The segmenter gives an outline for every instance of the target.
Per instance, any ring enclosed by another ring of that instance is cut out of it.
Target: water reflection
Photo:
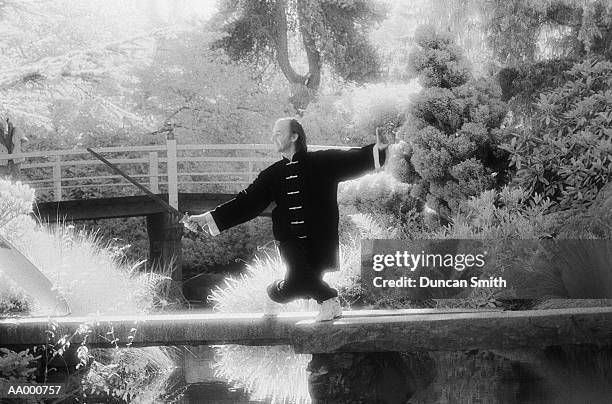
[[[272,400],[258,401],[249,400],[249,394],[243,389],[235,389],[230,387],[227,383],[221,382],[208,382],[206,383],[196,383],[188,385],[181,398],[175,403],[188,404],[233,404],[238,403],[242,404],[261,403],[272,403]]]
[[[251,399],[252,394],[243,387],[235,386],[225,378],[218,375],[215,369],[215,349],[210,346],[190,346],[178,348],[181,350],[176,358],[177,371],[173,376],[173,386],[167,397],[168,401],[180,404],[197,404],[201,403],[212,404],[240,403],[245,404],[256,404],[279,402],[278,398],[269,397],[264,399]],[[292,404],[286,400],[286,404]]]

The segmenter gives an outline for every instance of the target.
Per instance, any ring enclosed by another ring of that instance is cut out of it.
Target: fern
[[[349,216],[353,222],[359,230],[362,238],[369,239],[379,239],[388,238],[387,235],[388,235],[387,231],[374,220],[370,214],[365,214],[357,213]]]

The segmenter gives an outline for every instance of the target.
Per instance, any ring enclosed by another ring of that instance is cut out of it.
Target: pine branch
[[[73,61],[80,59],[86,59],[91,60],[92,57],[104,57],[113,54],[119,54],[129,58],[129,53],[125,45],[134,44],[140,40],[158,36],[163,36],[173,32],[173,29],[166,28],[123,39],[118,41],[114,41],[92,48],[71,51],[62,55],[43,58],[33,62],[24,64],[18,67],[0,71],[0,90],[4,90],[29,80],[47,80],[59,77],[68,76],[77,76],[84,73],[91,74],[98,74],[104,70],[73,70],[69,67]],[[145,48],[132,46],[129,50],[141,50]]]

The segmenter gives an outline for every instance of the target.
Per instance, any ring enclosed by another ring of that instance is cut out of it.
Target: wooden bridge
[[[183,226],[178,223],[178,218],[150,199],[141,191],[111,170],[84,149],[29,152],[10,155],[11,159],[25,159],[21,166],[21,180],[36,189],[36,202],[34,213],[41,221],[49,223],[71,221],[146,216],[150,247],[149,262],[163,264],[175,263],[174,279],[179,282],[182,278],[180,267]],[[271,145],[251,144],[177,144],[175,139],[168,139],[165,144],[141,146],[101,147],[93,149],[177,209],[194,214],[205,212],[226,201],[251,182],[261,170],[280,158]],[[328,146],[308,146],[313,150],[346,147]],[[269,215],[269,210],[265,210],[264,215]]]
[[[141,146],[102,147],[94,149],[135,179],[139,181],[155,194],[167,195],[170,205],[178,207],[180,193],[219,195],[232,195],[250,183],[261,170],[280,158],[272,145],[254,144],[185,144],[177,145],[175,140],[168,140],[165,144]],[[117,198],[144,194],[120,176],[113,173],[84,149],[54,150],[9,155],[11,160],[26,159],[21,165],[22,181],[32,186],[37,192],[38,209],[44,217],[52,222],[57,220],[59,216],[53,214],[52,207],[56,208],[55,213],[66,213],[58,219],[70,218],[74,210],[63,208],[70,205],[61,202],[89,200],[95,192],[97,200],[102,197]],[[316,146],[309,146],[309,150],[334,149],[347,149],[341,146]],[[123,217],[122,209],[119,205],[119,213],[100,213],[105,217]]]

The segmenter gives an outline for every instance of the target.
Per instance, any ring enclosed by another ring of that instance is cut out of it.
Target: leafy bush
[[[482,191],[499,186],[506,182],[506,152],[497,148],[501,142],[499,128],[507,112],[506,104],[502,102],[500,88],[490,80],[472,78],[460,50],[452,44],[447,36],[437,33],[430,27],[420,27],[416,33],[418,48],[413,53],[413,62],[411,66],[425,87],[414,99],[408,110],[408,118],[398,133],[410,146],[410,161],[419,177],[413,195],[426,199],[430,207],[447,216],[458,208],[460,203],[469,196],[479,195]]]
[[[34,195],[34,190],[30,187],[19,182],[13,183],[7,180],[0,179],[0,228],[6,225],[11,221],[21,215],[29,214],[31,212]]]
[[[389,146],[389,151],[387,155],[387,160],[384,165],[384,172],[391,174],[396,179],[401,182],[409,184],[414,184],[419,181],[419,176],[414,167],[411,161],[411,158],[413,150],[411,145],[402,140]]]
[[[547,60],[534,63],[527,63],[512,67],[505,68],[500,71],[498,75],[498,79],[502,92],[502,100],[507,101],[513,98],[513,105],[527,105],[536,100],[538,94],[543,91],[551,88],[559,86],[563,79],[566,71],[570,70],[575,61],[564,59],[555,59],[553,60]]]
[[[412,53],[409,59],[410,63],[408,69],[414,74],[418,76],[421,83],[424,87],[439,87],[448,89],[459,86],[466,83],[470,77],[470,69],[467,61],[460,50],[453,42],[450,35],[437,32],[433,26],[423,25],[416,29],[414,36],[415,44],[422,49]]]
[[[356,236],[352,220],[348,220],[348,215],[363,214],[370,215],[385,228],[393,228],[404,229],[411,223],[409,219],[415,217],[422,208],[423,203],[410,195],[411,185],[398,181],[391,174],[384,172],[365,175],[357,179],[341,183],[338,190],[338,201],[341,214],[341,224],[340,231],[342,239],[346,241],[348,235]]]
[[[35,381],[34,379],[36,368],[32,362],[34,362],[40,358],[33,355],[29,349],[19,352],[15,352],[6,348],[0,348],[0,386],[8,381],[17,382]]]
[[[183,270],[185,274],[190,271],[201,272],[205,268],[210,270],[214,267],[229,265],[238,261],[244,261],[252,257],[259,247],[267,244],[274,240],[272,229],[269,218],[260,217],[230,229],[214,237],[200,233],[196,234],[192,233],[186,234],[182,241],[183,259]]]
[[[432,233],[422,234],[419,238],[446,239],[485,239],[496,240],[502,243],[508,239],[537,239],[548,236],[557,224],[554,218],[545,214],[551,205],[550,201],[537,196],[531,199],[525,190],[505,186],[500,191],[488,190],[475,197],[470,197],[461,207],[453,217],[453,223]]]
[[[592,203],[600,189],[612,178],[612,62],[589,60],[575,64],[567,74],[569,81],[551,91],[541,94],[535,106],[537,114],[528,125],[510,129],[513,137],[503,148],[511,153],[511,165],[517,169],[515,182],[529,192],[542,194],[555,202],[554,209],[559,210],[587,206]]]
[[[539,198],[529,199],[528,193],[523,190],[505,186],[500,191],[488,190],[475,197],[471,197],[453,214],[451,223],[446,226],[431,229],[424,226],[418,226],[411,236],[415,239],[472,239],[483,240],[494,261],[487,261],[492,268],[506,264],[506,260],[516,261],[518,254],[510,240],[536,240],[550,236],[558,224],[555,218],[545,213],[550,206],[550,201]],[[454,300],[439,299],[420,301],[411,300],[409,297],[393,298],[386,297],[374,298],[365,294],[360,296],[361,302],[371,304],[376,307],[396,308],[429,306],[440,307],[467,307],[474,308],[491,306],[500,293],[505,293],[506,289],[482,288],[475,288],[466,295]],[[365,236],[377,226],[375,220],[373,225],[359,226]],[[387,238],[396,238],[397,228],[385,231]],[[525,253],[521,250],[522,258]]]
[[[604,239],[612,239],[612,182],[608,182],[599,192],[594,202],[590,205],[588,209],[571,209],[564,211],[555,212],[551,214],[559,224],[555,231],[559,238],[572,239],[591,239],[595,238]]]

